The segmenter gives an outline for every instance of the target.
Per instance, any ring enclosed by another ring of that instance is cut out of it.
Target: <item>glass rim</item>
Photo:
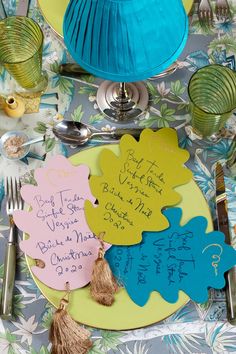
[[[189,81],[187,89],[188,91],[188,95],[191,103],[193,104],[200,110],[204,113],[213,115],[217,115],[230,114],[235,108],[230,109],[232,110],[216,113],[207,111],[201,108],[198,104],[194,103],[194,102],[191,96],[190,91],[190,84],[192,80],[198,72],[204,69],[211,67],[219,67],[228,69],[233,72],[233,70],[225,66],[218,64],[210,64],[200,68],[194,72],[194,73],[191,77]],[[235,74],[236,76],[236,72],[235,70]]]
[[[34,57],[35,55],[39,50],[42,45],[43,47],[44,38],[44,34],[41,28],[37,22],[31,18],[24,16],[10,16],[0,20],[0,28],[2,23],[5,24],[6,21],[7,23],[7,20],[12,19],[16,20],[17,19],[24,19],[28,22],[33,23],[39,29],[41,36],[41,41],[34,53],[28,58],[24,60],[15,62],[9,61],[4,61],[4,64],[0,59],[0,63],[1,65],[10,64],[21,64],[26,62]]]

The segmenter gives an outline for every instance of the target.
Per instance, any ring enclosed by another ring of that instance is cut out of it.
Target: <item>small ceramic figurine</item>
[[[7,115],[12,118],[18,118],[22,117],[25,112],[25,105],[24,101],[19,98],[16,98],[12,96],[8,96],[5,101],[4,110]]]

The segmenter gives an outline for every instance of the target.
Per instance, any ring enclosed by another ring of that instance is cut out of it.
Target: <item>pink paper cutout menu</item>
[[[34,259],[38,259],[44,261],[45,267],[32,266],[32,271],[37,278],[52,289],[65,290],[65,283],[69,282],[71,290],[85,286],[90,282],[93,264],[97,258],[99,246],[99,242],[87,224],[84,212],[84,204],[85,200],[90,200],[94,205],[95,199],[91,193],[88,181],[89,173],[89,169],[87,165],[73,166],[64,156],[58,155],[51,158],[45,167],[35,170],[35,178],[37,182],[37,186],[29,185],[22,186],[21,193],[23,198],[31,207],[31,211],[16,211],[14,214],[14,220],[18,228],[29,234],[29,239],[25,240],[20,243],[20,248],[29,256]],[[110,246],[106,244],[106,249]]]

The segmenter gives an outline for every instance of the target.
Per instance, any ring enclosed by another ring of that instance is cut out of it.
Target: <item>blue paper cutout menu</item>
[[[225,284],[224,273],[236,264],[236,251],[224,242],[225,237],[223,233],[215,231],[206,234],[207,221],[204,217],[200,216],[193,218],[186,224],[182,226],[180,224],[182,213],[181,208],[169,208],[162,213],[169,219],[170,227],[164,231],[154,232],[144,232],[142,241],[139,245],[125,246],[114,246],[107,252],[106,257],[116,278],[123,284],[132,300],[140,306],[144,306],[148,300],[151,292],[156,290],[168,302],[173,303],[178,300],[178,293],[181,289],[194,301],[201,303],[206,301],[208,297],[208,287],[219,289],[223,288]]]

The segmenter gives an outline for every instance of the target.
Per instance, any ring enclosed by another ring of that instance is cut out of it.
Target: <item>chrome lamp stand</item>
[[[127,83],[121,82],[121,83],[105,80],[99,87],[97,93],[97,103],[99,108],[104,115],[109,119],[114,122],[119,123],[129,123],[133,121],[143,114],[147,109],[149,101],[149,96],[147,88],[142,81],[131,83]]]

